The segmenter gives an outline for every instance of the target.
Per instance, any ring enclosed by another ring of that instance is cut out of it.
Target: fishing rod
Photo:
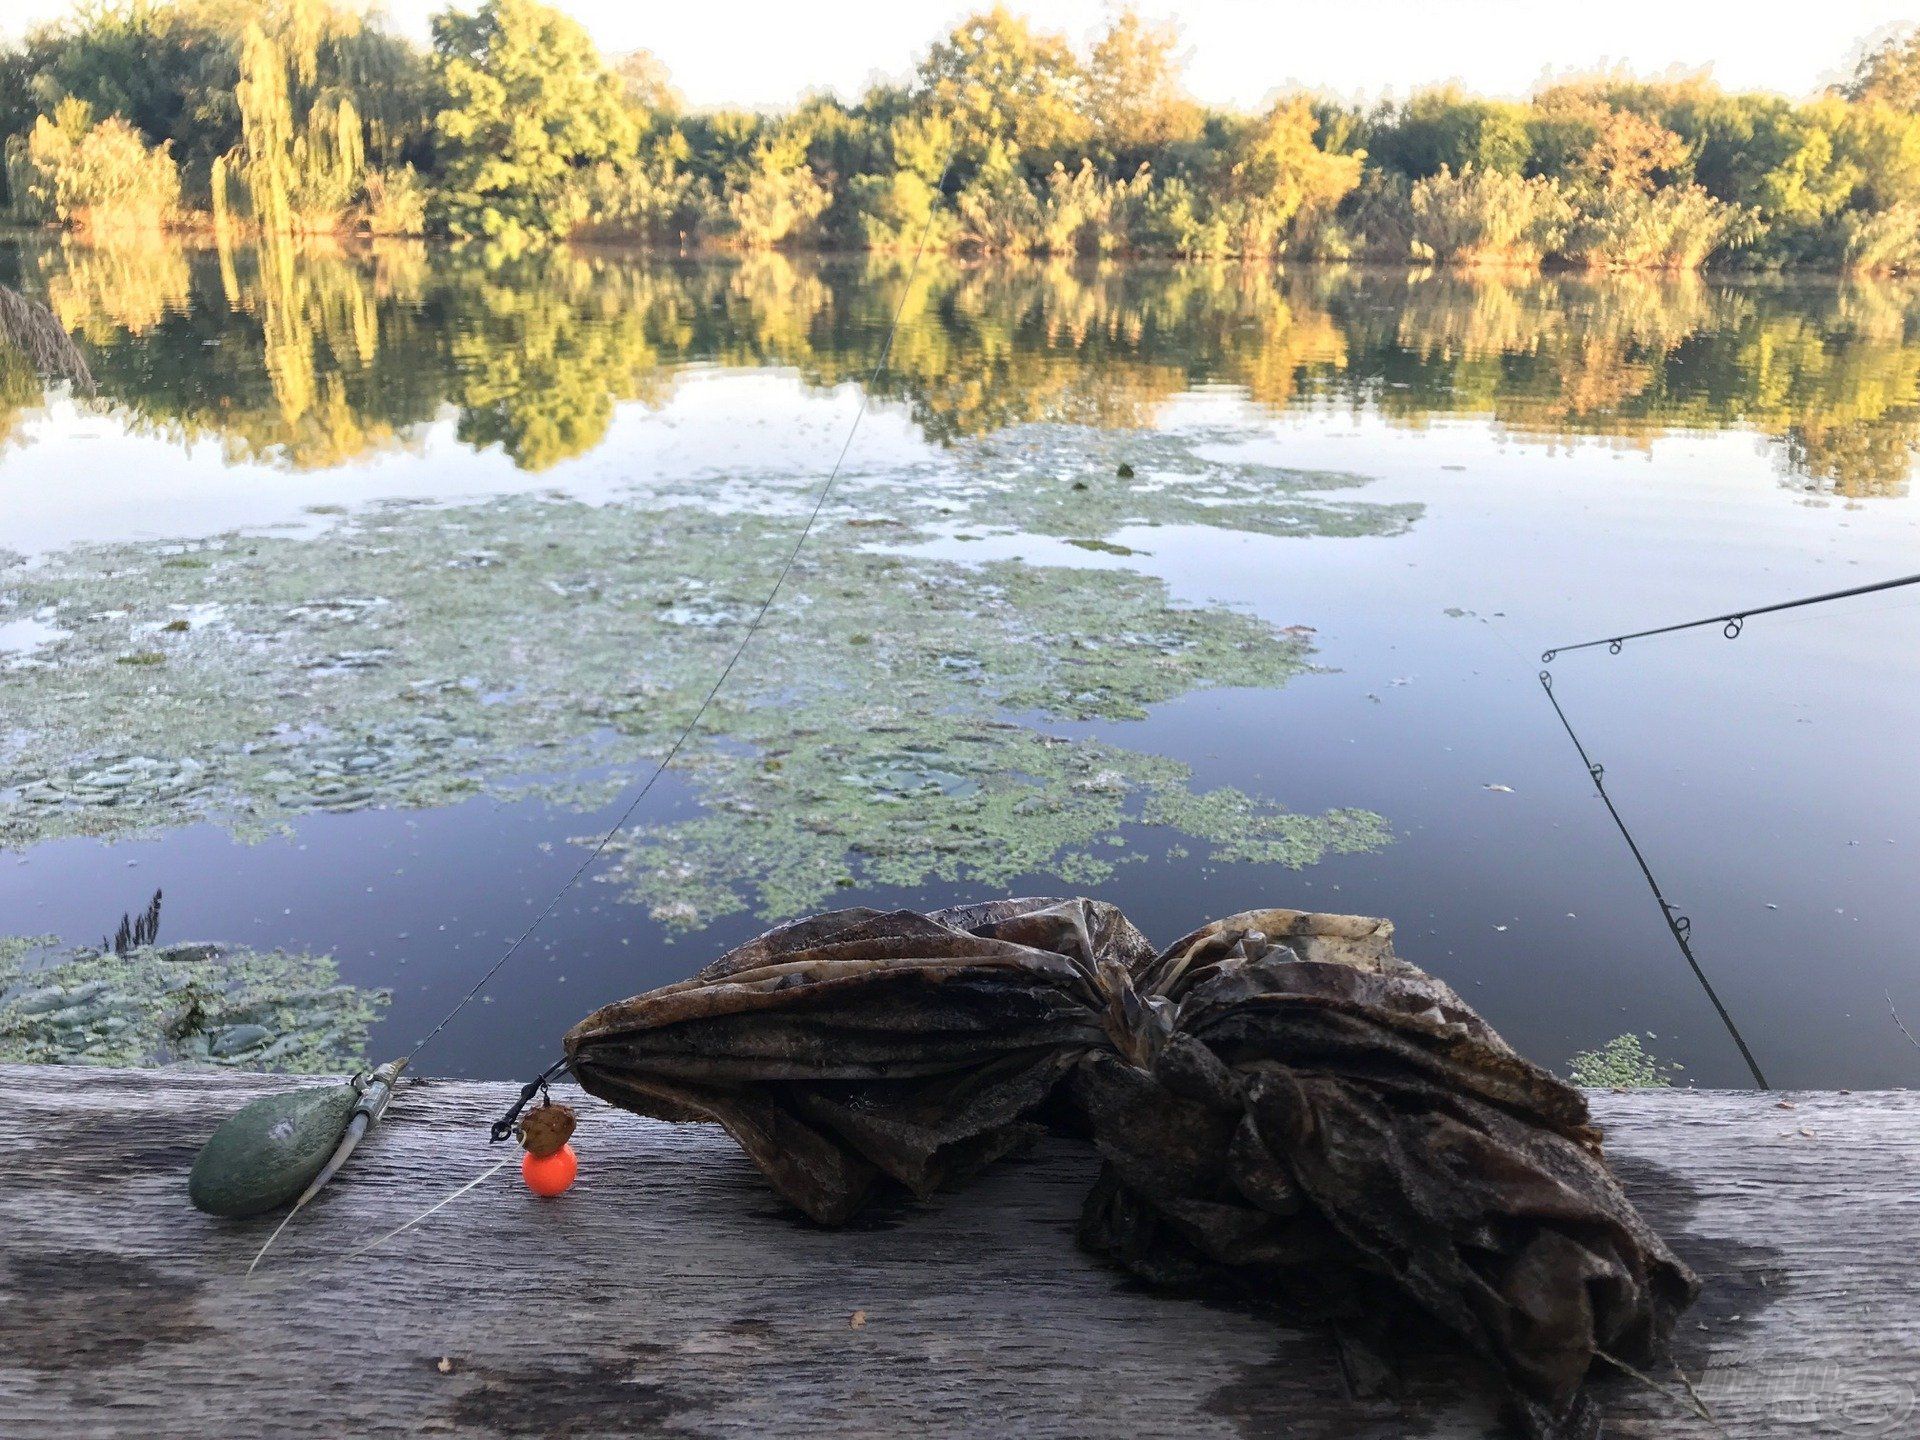
[[[335,1087],[262,1097],[225,1122],[197,1156],[189,1190],[196,1204],[210,1213],[234,1217],[264,1213],[292,1200],[292,1208],[266,1240],[248,1268],[249,1276],[294,1217],[344,1165],[384,1111],[400,1073],[472,1003],[601,857],[696,731],[762,626],[795,567],[833,491],[887,365],[938,214],[935,209],[922,229],[899,297],[842,444],[780,569],[704,698],[613,823],[532,920],[430,1031],[401,1059]],[[546,1082],[566,1066],[563,1060],[523,1087],[519,1100],[490,1131],[495,1143],[516,1132],[519,1114],[536,1093],[546,1097]],[[400,1233],[506,1165],[504,1160],[392,1233]],[[949,156],[934,189],[942,190],[953,160]],[[571,1183],[570,1168],[559,1188]]]
[[[1771,1089],[1757,1060],[1707,976],[1690,943],[1691,921],[1668,899],[1604,783],[1605,767],[1591,758],[1571,724],[1554,690],[1552,674],[1544,669],[1537,676],[1550,703],[1583,762],[1594,785],[1660,907],[1661,913],[1672,937],[1732,1039],[1759,1089]]]
[[[1541,664],[1551,664],[1557,656],[1605,645],[1611,654],[1619,654],[1627,641],[1664,635],[1717,624],[1721,625],[1726,639],[1739,638],[1746,620],[1757,616],[1919,584],[1920,573],[1887,580],[1730,612],[1705,618],[1547,649],[1541,655]]]

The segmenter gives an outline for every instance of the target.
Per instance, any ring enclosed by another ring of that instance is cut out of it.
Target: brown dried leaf
[[[783,1196],[822,1223],[846,1221],[874,1186],[895,1184],[924,1197],[1060,1122],[1092,1136],[1106,1163],[1081,1215],[1081,1243],[1154,1282],[1251,1296],[1298,1320],[1334,1321],[1346,1342],[1387,1353],[1439,1328],[1499,1374],[1525,1427],[1540,1437],[1590,1434],[1594,1415],[1581,1390],[1598,1353],[1653,1360],[1698,1286],[1613,1182],[1581,1093],[1519,1056],[1448,986],[1393,956],[1388,921],[1275,909],[1248,912],[1205,926],[1157,953],[1115,907],[1088,900],[1020,900],[920,913],[847,910],[809,918],[750,941],[689,980],[603,1008],[567,1034],[572,1071],[591,1094],[649,1115],[723,1124]]]

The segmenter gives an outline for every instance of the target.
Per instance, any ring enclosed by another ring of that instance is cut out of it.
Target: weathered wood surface
[[[561,1201],[536,1202],[508,1170],[367,1257],[345,1266],[327,1260],[393,1226],[500,1158],[483,1137],[513,1086],[441,1083],[406,1088],[352,1167],[294,1226],[252,1283],[241,1274],[271,1222],[212,1222],[187,1206],[184,1175],[197,1145],[225,1113],[281,1080],[250,1076],[0,1067],[0,1096],[22,1139],[0,1171],[0,1436],[311,1437],[435,1434],[542,1436],[1197,1436],[1370,1440],[1491,1435],[1495,1428],[1464,1367],[1437,1363],[1408,1376],[1400,1401],[1350,1399],[1326,1337],[1284,1330],[1254,1313],[1151,1293],[1077,1250],[1071,1228],[1095,1163],[1087,1148],[1059,1141],[1000,1166],[964,1193],[899,1207],[851,1232],[817,1230],[785,1213],[721,1134],[704,1127],[670,1127],[584,1104],[581,1183]],[[1595,1098],[1613,1156],[1637,1201],[1706,1279],[1706,1296],[1682,1336],[1685,1365],[1729,1437],[1920,1436],[1920,1095],[1646,1092]],[[1607,1384],[1610,1435],[1692,1437],[1715,1432],[1632,1382]]]

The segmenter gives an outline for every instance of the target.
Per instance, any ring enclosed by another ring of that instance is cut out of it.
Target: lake
[[[525,1078],[557,1055],[563,1029],[603,1002],[679,978],[774,922],[839,904],[926,907],[994,895],[1087,893],[1116,902],[1158,942],[1234,910],[1271,904],[1391,916],[1402,955],[1449,980],[1524,1052],[1565,1074],[1573,1056],[1630,1033],[1677,1084],[1748,1084],[1739,1050],[1687,964],[1537,679],[1542,649],[1920,570],[1920,288],[1874,283],[980,263],[756,256],[719,260],[580,251],[492,271],[433,247],[103,248],[18,236],[0,244],[0,280],[44,301],[78,340],[94,390],[0,362],[0,1046],[111,1063],[180,1056],[309,1068],[401,1053],[436,1023],[575,871],[701,703],[787,557],[864,401],[845,466],[774,607],[688,743],[596,865],[419,1063],[430,1074]],[[1884,1087],[1920,1078],[1887,997],[1918,1027],[1920,590],[1907,589],[1629,645],[1559,657],[1553,689],[1690,934],[1704,973],[1775,1086]],[[162,891],[158,943],[229,946],[220,983],[190,982],[191,956],[82,954]]]

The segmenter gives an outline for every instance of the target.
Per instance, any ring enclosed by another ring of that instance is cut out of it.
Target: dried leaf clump
[[[1582,1094],[1518,1055],[1447,986],[1393,955],[1388,921],[1273,909],[1217,920],[1158,952],[1115,907],[1088,900],[1018,900],[918,913],[847,909],[788,924],[738,948],[690,979],[602,1008],[566,1036],[572,1071],[591,1094],[646,1115],[721,1123],[786,1199],[823,1224],[847,1221],[876,1186],[892,1183],[921,1196],[959,1180],[1051,1125],[1090,1133],[1105,1162],[1081,1217],[1081,1242],[1153,1282],[1251,1298],[1300,1323],[1332,1323],[1345,1341],[1387,1354],[1440,1333],[1483,1359],[1502,1379],[1521,1429],[1541,1438],[1596,1435],[1598,1419],[1582,1388],[1599,1356],[1652,1361],[1698,1288],[1693,1276],[1641,1219],[1608,1170]]]

